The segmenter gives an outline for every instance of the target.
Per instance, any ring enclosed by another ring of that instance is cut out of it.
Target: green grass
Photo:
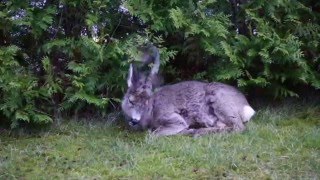
[[[131,132],[118,123],[109,124],[100,122],[92,123],[69,122],[56,129],[44,133],[29,135],[10,135],[4,131],[0,137],[0,179],[173,179],[303,179],[320,179],[320,106],[285,105],[280,108],[272,108],[264,107],[248,125],[248,130],[239,134],[218,134],[195,138],[183,136],[178,136],[158,138],[154,138],[145,133]]]

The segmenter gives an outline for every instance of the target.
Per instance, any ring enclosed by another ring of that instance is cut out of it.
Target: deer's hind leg
[[[209,95],[211,96],[207,96],[207,100],[210,107],[210,113],[217,117],[218,121],[223,123],[230,128],[232,128],[232,131],[239,132],[244,131],[245,127],[242,121],[238,110],[238,106],[234,102],[230,101],[227,103],[220,97],[218,97],[214,95]]]

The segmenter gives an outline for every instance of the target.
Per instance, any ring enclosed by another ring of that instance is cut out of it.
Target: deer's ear
[[[127,82],[128,87],[131,87],[139,81],[140,74],[139,73],[137,67],[132,64],[130,64],[129,71],[128,75]]]
[[[128,87],[131,87],[133,84],[133,66],[134,65],[130,64],[129,71],[128,75],[127,82]]]

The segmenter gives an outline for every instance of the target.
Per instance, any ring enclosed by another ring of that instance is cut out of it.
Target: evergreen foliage
[[[276,97],[298,96],[296,88],[300,85],[308,85],[315,88],[319,88],[319,30],[319,3],[314,3],[307,1],[231,1],[227,2],[223,1],[170,1],[166,3],[160,3],[152,1],[145,1],[142,5],[139,0],[129,0],[127,4],[129,11],[138,16],[148,24],[151,32],[164,34],[171,48],[178,49],[178,58],[184,59],[183,63],[197,68],[193,71],[183,72],[177,75],[186,74],[185,79],[194,78],[229,82],[245,89],[260,87],[271,93]],[[189,69],[182,65],[181,71],[188,71]],[[165,17],[170,20],[164,21]]]
[[[46,101],[50,98],[50,92],[49,88],[39,86],[37,79],[28,69],[22,66],[16,61],[15,56],[20,49],[16,46],[12,45],[7,47],[1,47],[0,50],[0,98],[0,108],[1,112],[5,117],[11,121],[11,127],[15,127],[18,125],[18,121],[45,123],[51,122],[52,118],[46,113],[49,109],[42,104],[39,104],[39,102]]]
[[[137,47],[145,43],[152,43],[160,48],[162,68],[167,83],[189,79],[226,82],[240,87],[244,90],[251,91],[259,89],[276,97],[299,96],[299,87],[316,89],[320,89],[320,53],[319,49],[320,35],[320,2],[303,0],[298,1],[278,0],[263,1],[217,0],[189,1],[168,0],[170,1],[136,0],[119,1],[115,0],[73,0],[69,1],[51,0],[31,0],[27,1],[5,0],[0,2],[0,118],[9,121],[12,127],[18,126],[20,122],[45,123],[59,120],[62,115],[97,113],[103,115],[118,108],[118,103],[123,94],[129,61],[139,61],[140,55]]]

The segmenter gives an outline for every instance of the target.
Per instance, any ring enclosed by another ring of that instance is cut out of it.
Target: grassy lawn
[[[310,105],[301,105],[283,105],[277,108],[266,107],[262,108],[248,125],[248,130],[239,134],[218,134],[195,138],[191,137],[181,136],[154,138],[146,133],[132,132],[119,123],[89,123],[73,122],[65,123],[61,127],[34,135],[13,135],[3,131],[0,135],[0,179],[173,179],[303,179],[320,179],[320,106]]]

